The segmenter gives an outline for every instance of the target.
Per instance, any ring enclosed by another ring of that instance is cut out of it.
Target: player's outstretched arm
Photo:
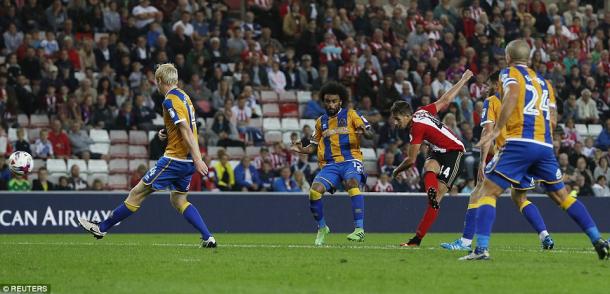
[[[310,143],[308,146],[303,147],[303,145],[301,141],[295,141],[297,142],[292,142],[290,149],[290,150],[298,153],[309,154],[314,154],[317,150],[317,145],[313,144]]]
[[[411,144],[409,147],[408,154],[406,158],[402,161],[398,167],[396,167],[392,173],[392,178],[397,178],[399,174],[414,165],[417,157],[417,154],[419,151],[421,144]]]
[[[459,92],[462,87],[473,77],[473,73],[469,70],[466,70],[463,74],[459,82],[454,85],[445,93],[441,97],[438,101],[434,103],[436,107],[437,112],[441,111],[448,107],[448,105],[452,102]]]
[[[178,127],[180,131],[184,144],[190,152],[197,172],[198,172],[202,175],[206,175],[208,172],[208,166],[204,163],[199,149],[198,142],[195,138],[191,129],[184,120],[178,123]]]

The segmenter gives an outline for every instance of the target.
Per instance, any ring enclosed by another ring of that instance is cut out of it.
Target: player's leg
[[[85,219],[79,219],[79,223],[84,229],[92,234],[99,239],[103,238],[108,230],[118,223],[127,218],[140,208],[140,206],[144,199],[154,191],[151,185],[146,185],[142,180],[130,191],[126,200],[113,210],[109,217],[100,223]]]
[[[538,234],[540,240],[542,245],[542,248],[548,250],[553,249],[554,245],[554,242],[547,230],[546,225],[536,205],[527,199],[527,190],[518,187],[514,187],[511,191],[511,198],[522,214]]]
[[[347,240],[361,242],[365,240],[364,223],[364,197],[361,193],[359,186],[360,182],[357,178],[350,178],[345,181],[345,187],[351,200],[354,223],[354,231],[347,236]]]
[[[207,248],[212,248],[217,246],[216,241],[208,229],[203,219],[198,210],[192,203],[188,202],[187,197],[187,192],[176,191],[172,191],[170,195],[170,201],[172,205],[178,212],[182,214],[185,219],[201,234],[202,243],[202,247]]]
[[[314,180],[310,189],[309,196],[310,210],[314,218],[317,223],[318,227],[317,235],[314,244],[319,246],[324,244],[326,235],[331,232],[326,223],[324,216],[323,202],[322,197],[326,190],[325,186],[321,183]]]
[[[474,237],[476,225],[476,220],[477,210],[479,206],[478,202],[480,193],[479,193],[482,186],[482,182],[479,182],[469,197],[469,201],[464,221],[464,225],[462,237],[457,239],[450,243],[441,243],[441,247],[448,250],[466,250],[470,251],[471,247],[472,241]]]

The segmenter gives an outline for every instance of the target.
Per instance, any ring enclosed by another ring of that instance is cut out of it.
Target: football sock
[[[462,240],[463,243],[468,243],[464,245],[469,245],[474,236],[476,225],[476,220],[477,212],[479,205],[477,204],[469,204],[466,212],[463,231]]]
[[[101,232],[106,232],[115,225],[128,217],[138,210],[140,206],[132,205],[126,201],[120,204],[117,208],[115,208],[107,219],[100,223],[99,227]]]
[[[428,230],[435,221],[438,215],[439,211],[438,209],[434,209],[429,203],[425,213],[420,222],[417,228],[416,235],[418,238],[423,239],[425,235],[426,235]]]
[[[184,206],[180,208],[180,211],[188,222],[199,231],[203,239],[204,240],[208,240],[211,234],[201,216],[196,207],[189,202],[187,202]]]
[[[324,218],[323,209],[322,194],[312,189],[311,188],[309,197],[310,199],[310,210],[314,218],[318,224],[318,228],[322,228],[326,226],[326,223]]]
[[[438,192],[438,183],[437,176],[434,172],[430,171],[426,171],[424,175],[424,181],[425,191],[427,192],[431,186],[433,188]]]
[[[477,209],[476,224],[476,228],[477,248],[485,249],[489,247],[489,241],[492,229],[493,224],[495,220],[496,214],[496,197],[490,196],[483,196],[479,201],[479,208]]]
[[[543,219],[536,205],[529,201],[526,201],[521,205],[520,210],[521,212],[530,224],[536,231],[543,240],[548,234],[547,229]],[[542,233],[546,231],[546,234]]]
[[[565,210],[569,215],[580,227],[587,235],[593,243],[602,238],[596,225],[585,206],[581,202],[576,199],[572,197],[569,197],[560,204],[561,208]]]
[[[350,196],[352,207],[353,212],[354,226],[357,228],[363,228],[364,218],[364,196],[360,194],[359,188],[353,188],[348,191],[348,193]]]

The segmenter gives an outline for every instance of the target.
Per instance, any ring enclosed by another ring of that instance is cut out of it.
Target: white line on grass
[[[320,246],[296,244],[219,244],[219,248],[276,248],[299,249],[317,249],[321,250],[330,249],[344,249],[367,250],[400,250],[407,251],[416,250],[447,251],[441,248],[433,247],[407,248],[390,245],[330,245]],[[106,246],[127,247],[133,246],[172,247],[190,247],[195,248],[200,246],[198,244],[188,243],[118,243],[98,241],[99,242],[0,242],[0,246],[7,245],[31,245],[54,246]],[[549,253],[563,254],[564,253],[571,254],[575,253],[580,254],[592,254],[594,250],[586,250],[582,248],[564,248],[550,250]],[[491,251],[508,252],[539,252],[543,250],[537,249],[513,247],[504,247],[502,248],[492,248]]]

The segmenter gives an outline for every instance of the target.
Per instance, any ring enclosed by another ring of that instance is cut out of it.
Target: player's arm
[[[290,149],[291,150],[298,153],[308,154],[312,154],[316,153],[317,149],[317,144],[312,143],[314,142],[309,142],[309,145],[305,146],[303,146],[303,142],[301,141],[295,141],[297,142],[292,142]]]
[[[392,178],[397,178],[400,173],[406,170],[415,164],[417,157],[421,144],[411,144],[409,147],[407,157],[400,163],[398,167],[396,167],[392,173]]]
[[[349,115],[350,115],[354,124],[355,130],[356,128],[356,133],[361,134],[367,139],[370,140],[374,138],[374,133],[370,124],[364,117],[365,116],[360,115],[354,111],[352,110]]]
[[[436,107],[436,111],[439,112],[443,110],[448,107],[448,105],[452,102],[459,92],[462,87],[467,83],[470,78],[472,78],[473,74],[470,70],[466,70],[463,74],[460,80],[454,85],[445,93],[434,104]]]
[[[511,82],[505,86],[505,93],[503,98],[499,117],[496,123],[492,132],[488,133],[484,136],[482,136],[480,142],[476,145],[479,147],[491,142],[500,134],[501,130],[505,127],[508,120],[510,116],[516,107],[518,101],[519,87],[516,82]]]
[[[481,153],[480,157],[479,170],[478,175],[479,181],[483,179],[484,175],[484,171],[487,157],[491,154],[493,155],[493,145],[491,141],[486,143],[480,147]],[[484,125],[481,133],[481,137],[483,137],[487,134],[492,132],[493,130],[493,123],[488,123]]]
[[[206,175],[208,171],[208,167],[203,161],[202,156],[199,149],[198,142],[195,138],[191,129],[187,124],[186,121],[181,121],[177,124],[180,131],[183,143],[192,156],[195,167],[198,172],[203,175]]]

